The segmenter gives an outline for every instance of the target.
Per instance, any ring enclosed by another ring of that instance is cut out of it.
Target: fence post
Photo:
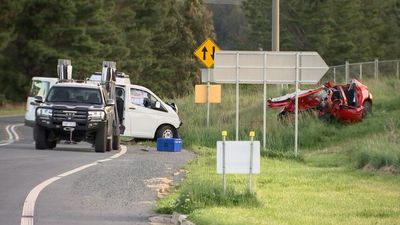
[[[396,65],[397,63],[397,67],[396,72],[397,79],[400,79],[399,70],[399,61],[397,61]]]
[[[349,79],[349,63],[346,59],[345,66],[345,84]]]
[[[359,68],[359,77],[360,81],[362,81],[363,71],[362,63],[360,63]]]
[[[375,64],[375,72],[374,70],[375,74],[375,79],[379,80],[379,62],[377,58],[376,57],[374,62]]]

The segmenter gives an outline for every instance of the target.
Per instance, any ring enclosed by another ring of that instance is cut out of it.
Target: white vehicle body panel
[[[181,121],[177,113],[172,107],[164,102],[150,90],[143,86],[137,85],[132,85],[128,77],[116,77],[116,86],[124,89],[124,102],[123,123],[126,129],[122,136],[128,136],[136,138],[141,138],[150,139],[154,139],[158,128],[163,125],[170,125],[177,129],[180,127]],[[149,107],[145,107],[143,104],[143,98],[137,95],[139,93],[146,93],[151,96],[152,100],[160,103],[160,108],[165,110],[161,110]],[[99,73],[91,75],[89,80],[97,82],[101,82],[101,76]]]
[[[125,85],[125,124],[126,128],[124,136],[132,136],[136,138],[154,138],[158,128],[162,125],[170,125],[177,129],[178,129],[181,123],[180,119],[178,115],[171,106],[165,103],[157,96],[153,92],[146,88],[142,86],[136,85]],[[160,104],[160,108],[165,110],[163,110],[147,107],[140,103],[141,98],[138,98],[137,93],[147,93],[151,95],[154,101],[158,101]]]
[[[27,99],[26,108],[25,120],[25,124],[29,126],[33,126],[35,122],[35,111],[38,104],[34,101],[34,97],[36,96],[40,96],[43,98],[45,98],[50,88],[59,80],[58,78],[40,77],[33,77],[32,79],[32,83],[30,93]]]

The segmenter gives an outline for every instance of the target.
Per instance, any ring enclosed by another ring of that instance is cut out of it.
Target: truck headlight
[[[105,115],[104,111],[89,111],[88,114],[89,121],[99,121],[104,120],[105,116]]]
[[[37,111],[37,115],[41,117],[51,117],[53,113],[53,110],[51,109],[43,108],[39,108]]]

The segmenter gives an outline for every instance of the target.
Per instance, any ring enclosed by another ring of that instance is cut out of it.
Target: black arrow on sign
[[[214,61],[215,46],[212,47],[212,52],[211,56]]]
[[[203,47],[202,51],[203,53],[203,60],[206,60],[206,52],[208,52],[206,47]]]

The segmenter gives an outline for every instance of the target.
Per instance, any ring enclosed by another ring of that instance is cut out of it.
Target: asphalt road
[[[170,176],[195,156],[192,153],[184,150],[180,153],[158,152],[153,148],[136,145],[127,147],[127,152],[119,157],[111,160],[102,162],[70,175],[61,177],[44,188],[40,193],[35,204],[35,212],[33,220],[35,225],[74,224],[101,225],[111,224],[115,225],[130,224],[148,224],[148,217],[154,214],[153,210],[157,197],[156,188],[161,182],[162,178]],[[59,145],[53,150],[35,150],[32,138],[32,129],[21,125],[14,128],[19,139],[13,142],[8,140],[7,125],[23,123],[23,117],[0,117],[0,144],[5,144],[0,146],[0,224],[8,225],[21,224],[21,219],[24,202],[31,190],[44,181],[81,166],[112,157],[119,151],[104,153],[95,153],[93,148],[88,144],[82,143],[75,145]]]

